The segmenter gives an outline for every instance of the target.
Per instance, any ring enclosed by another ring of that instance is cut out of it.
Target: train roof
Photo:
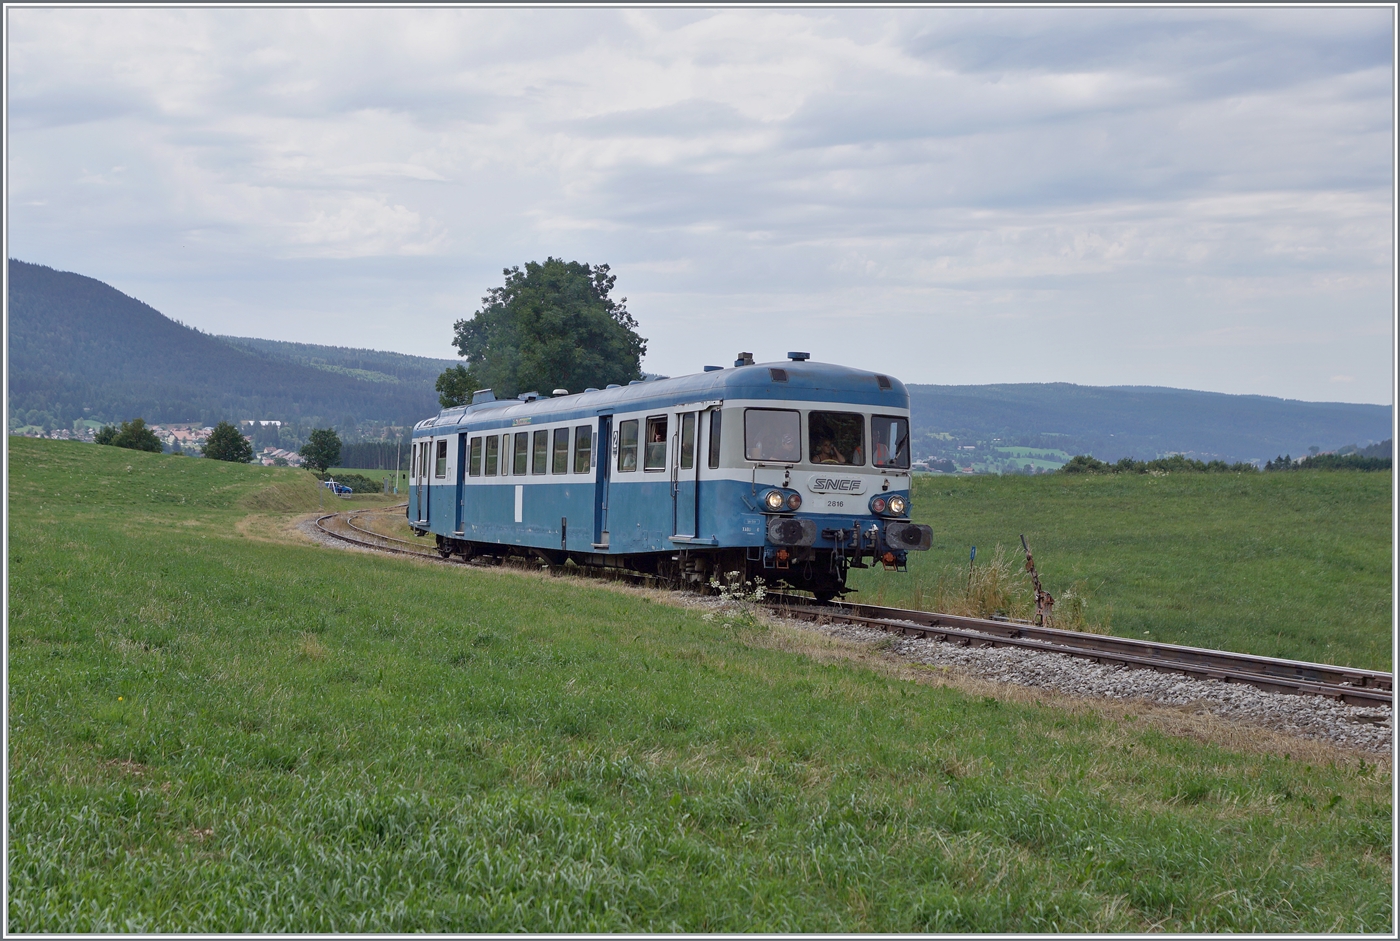
[[[788,360],[731,367],[678,377],[636,381],[628,385],[556,396],[525,397],[484,402],[447,409],[415,425],[415,434],[462,424],[494,427],[529,423],[533,420],[563,421],[652,407],[659,408],[712,401],[768,399],[835,402],[907,410],[910,401],[904,384],[891,376],[839,365],[801,360]]]

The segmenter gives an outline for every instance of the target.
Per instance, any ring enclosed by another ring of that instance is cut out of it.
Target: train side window
[[[494,435],[485,438],[485,476],[496,476],[498,472],[498,464],[499,460],[498,447],[499,437]]]
[[[556,428],[553,434],[553,445],[551,474],[565,474],[568,470],[569,442],[569,428]]]
[[[574,455],[573,469],[574,473],[585,474],[589,472],[591,464],[592,448],[592,435],[591,426],[587,425],[576,426],[575,432]]]
[[[864,448],[864,415],[854,413],[813,411],[808,415],[809,438],[809,449],[812,462],[818,464],[861,466],[865,465]]]
[[[800,461],[800,414],[793,410],[761,409],[745,409],[745,456],[746,460],[782,463],[795,463]]]
[[[470,440],[469,476],[480,476],[482,471],[482,437],[475,437]]]
[[[649,417],[646,421],[646,447],[644,465],[644,469],[648,471],[660,471],[666,469],[667,432],[668,420],[666,416]]]
[[[686,413],[681,416],[680,449],[679,461],[681,469],[688,470],[694,467],[695,438],[696,434],[696,418],[695,413]]]
[[[447,469],[447,448],[448,442],[445,440],[439,440],[436,444],[436,457],[434,471],[435,478],[445,478]]]
[[[910,468],[909,427],[908,420],[902,417],[874,415],[871,420],[872,430],[873,462],[876,467],[906,469]]]
[[[635,419],[621,422],[619,426],[619,447],[617,468],[619,472],[631,472],[637,470],[637,458],[639,421]]]
[[[532,465],[531,469],[533,474],[540,475],[547,473],[549,435],[547,430],[542,429],[533,432]]]
[[[410,478],[416,478],[417,474],[417,462],[418,446],[416,445],[412,448],[410,456],[411,457]]]
[[[528,432],[517,432],[514,437],[514,464],[512,472],[515,475],[525,475],[527,471],[527,462],[530,436]]]
[[[719,409],[710,411],[709,443],[708,452],[708,467],[716,470],[720,465],[722,413]]]

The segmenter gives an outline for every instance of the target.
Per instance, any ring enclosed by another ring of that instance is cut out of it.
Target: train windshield
[[[810,453],[812,463],[857,466],[865,465],[864,448],[864,415],[852,413],[812,411],[808,416]]]
[[[877,415],[872,417],[872,436],[874,451],[874,466],[879,467],[909,469],[910,463],[909,428],[907,418]]]
[[[745,409],[745,456],[747,460],[786,463],[797,463],[800,459],[800,417],[797,411],[767,409]]]

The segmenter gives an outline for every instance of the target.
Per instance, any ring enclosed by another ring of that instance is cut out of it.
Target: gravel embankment
[[[1378,753],[1390,753],[1393,735],[1393,714],[1391,708],[1348,705],[1321,697],[1274,693],[1249,686],[1092,662],[1069,656],[1021,649],[966,647],[925,638],[906,637],[856,625],[785,621],[791,626],[867,644],[887,642],[882,649],[895,656],[988,680],[1057,691],[1073,695],[1142,702],[1148,705],[1186,707],[1234,721],[1264,727],[1302,738],[1324,740],[1340,746]]]

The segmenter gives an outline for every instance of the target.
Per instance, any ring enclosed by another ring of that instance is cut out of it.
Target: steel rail
[[[1380,671],[1291,660],[1042,627],[1027,622],[984,619],[848,602],[815,603],[812,598],[770,592],[761,604],[782,615],[801,619],[855,623],[902,635],[987,647],[1009,647],[1066,655],[1096,662],[1245,684],[1276,692],[1327,697],[1360,706],[1392,705],[1392,674]],[[423,547],[355,525],[352,519],[370,511],[359,510],[322,515],[316,521],[317,528],[330,537],[366,548],[446,562],[435,548]],[[582,566],[568,574],[627,578],[629,573],[607,569],[594,574],[592,566]],[[358,533],[381,542],[373,542],[335,531],[325,523],[337,518]],[[630,573],[652,585],[658,578],[644,573]],[[551,573],[562,573],[563,566],[546,566]],[[398,543],[411,548],[400,548],[382,543]]]
[[[1390,705],[1392,701],[1392,674],[1379,671],[1283,659],[1042,627],[1024,622],[991,620],[843,602],[818,606],[806,597],[778,594],[767,597],[763,604],[784,614],[804,619],[850,622],[908,636],[926,637],[968,645],[1012,647],[1067,655],[1099,662],[1245,684],[1278,692],[1319,695],[1357,705]]]

